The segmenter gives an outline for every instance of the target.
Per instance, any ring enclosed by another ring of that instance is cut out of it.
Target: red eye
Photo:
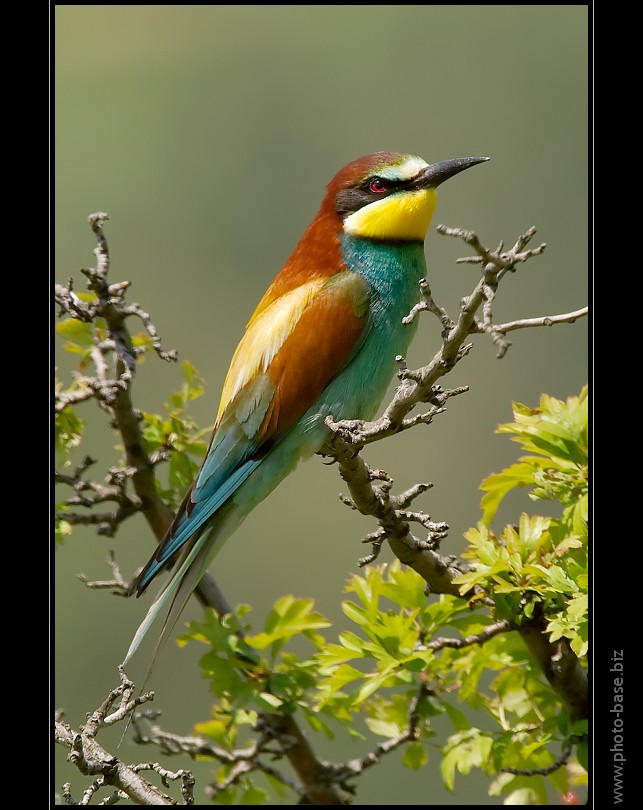
[[[387,186],[381,178],[376,178],[371,181],[370,186],[370,190],[375,193],[382,193],[387,190]]]

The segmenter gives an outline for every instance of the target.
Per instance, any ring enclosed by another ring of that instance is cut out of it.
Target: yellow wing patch
[[[318,278],[310,281],[283,295],[250,319],[247,329],[235,352],[223,388],[217,418],[218,424],[226,408],[243,387],[258,373],[264,373],[279,350],[292,331],[306,307],[328,280],[327,278]]]
[[[344,232],[365,238],[424,241],[437,201],[436,189],[429,188],[411,191],[400,191],[366,205],[353,213],[344,220]]]

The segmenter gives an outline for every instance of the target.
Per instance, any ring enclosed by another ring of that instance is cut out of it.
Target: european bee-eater
[[[488,158],[474,157],[447,160],[430,165],[415,155],[381,151],[355,160],[339,171],[329,184],[319,211],[258,305],[235,352],[224,383],[214,430],[205,459],[165,536],[129,590],[140,596],[167,562],[178,555],[171,578],[155,600],[132,642],[124,662],[129,660],[157,615],[167,606],[165,620],[150,669],[195,587],[224,543],[246,517],[302,460],[318,452],[331,434],[325,418],[372,420],[396,371],[396,355],[404,355],[417,327],[402,321],[417,301],[420,281],[426,274],[424,241],[436,203],[436,189],[443,181]]]

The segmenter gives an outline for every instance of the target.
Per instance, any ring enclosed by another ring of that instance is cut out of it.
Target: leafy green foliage
[[[565,635],[581,660],[587,654],[587,390],[564,403],[545,396],[536,410],[514,405],[515,422],[500,427],[534,455],[484,481],[483,521],[468,533],[470,570],[459,578],[464,599],[449,595],[426,597],[424,581],[411,569],[404,569],[398,561],[368,568],[348,580],[342,608],[350,626],[333,637],[330,623],[314,609],[312,600],[286,596],[278,600],[259,633],[250,628],[246,605],[222,621],[209,612],[203,622],[193,622],[181,643],[192,639],[209,645],[200,665],[216,697],[211,718],[196,729],[231,751],[255,728],[262,712],[298,713],[314,731],[333,737],[343,734],[353,738],[367,760],[378,739],[389,752],[399,748],[402,764],[413,770],[424,768],[436,746],[437,725],[453,729],[442,746],[441,772],[446,787],[456,791],[458,778],[477,768],[490,776],[489,795],[502,796],[505,804],[548,804],[552,788],[560,795],[586,782],[586,722],[571,719],[516,631],[494,623],[506,618],[514,629],[532,617],[536,609],[544,614],[552,641]],[[528,486],[533,500],[556,500],[563,507],[560,518],[521,514],[517,524],[495,533],[489,525],[502,498],[515,486]],[[243,803],[250,794],[260,804],[263,785],[251,792],[251,773],[238,783],[228,785],[229,763],[220,764],[215,780],[224,787],[214,800],[218,803]],[[566,744],[576,743],[579,757],[549,772]]]
[[[58,546],[63,544],[66,537],[70,535],[72,531],[72,526],[68,521],[64,519],[64,515],[60,513],[65,511],[60,507],[56,507],[55,524],[55,545]]]
[[[81,355],[77,368],[78,373],[66,388],[61,380],[56,380],[55,389],[56,395],[76,393],[84,388],[83,383],[79,382],[79,378],[84,370],[93,345],[93,341],[96,335],[96,330],[92,325],[73,318],[67,318],[56,325],[56,331],[64,340],[63,349],[69,353]],[[73,407],[69,406],[55,413],[55,429],[54,433],[56,453],[58,464],[62,467],[70,466],[70,456],[72,452],[81,442],[85,424]],[[85,299],[94,297],[84,294]]]
[[[471,571],[457,579],[464,594],[474,586],[480,588],[476,598],[493,597],[498,617],[511,619],[516,624],[531,617],[537,607],[548,617],[548,628],[552,642],[564,636],[568,638],[575,653],[581,658],[586,657],[588,640],[588,541],[587,518],[588,490],[588,399],[586,386],[578,397],[570,397],[566,403],[543,394],[539,408],[533,410],[514,403],[514,422],[500,426],[499,432],[510,434],[524,449],[539,454],[521,457],[520,463],[487,478],[482,487],[486,493],[482,500],[483,519],[477,528],[465,533],[470,545],[466,556],[472,560]],[[535,500],[556,500],[563,506],[560,519],[522,514],[518,526],[506,526],[498,537],[488,526],[501,500],[513,486],[530,486],[530,497]]]
[[[586,385],[578,397],[571,397],[564,402],[543,394],[538,408],[533,409],[518,403],[513,404],[514,422],[500,425],[497,432],[512,434],[512,439],[533,455],[521,457],[518,462],[499,473],[489,476],[481,487],[486,493],[482,500],[484,525],[489,525],[505,495],[514,488],[528,487],[532,500],[545,499],[558,501],[573,512],[565,518],[573,520],[573,513],[580,509],[580,518],[587,519],[588,433],[588,389]]]
[[[203,380],[189,361],[183,361],[182,368],[184,381],[180,390],[170,395],[164,407],[165,414],[143,413],[142,431],[147,453],[152,457],[160,453],[169,456],[166,483],[157,480],[159,492],[172,508],[178,507],[186,491],[193,482],[207,448],[206,438],[211,432],[212,426],[199,429],[187,412],[188,405],[204,393]]]
[[[69,467],[71,463],[70,458],[72,451],[81,444],[85,427],[85,423],[71,406],[67,406],[64,410],[57,412],[55,416],[55,446],[57,459],[60,465],[64,468]]]

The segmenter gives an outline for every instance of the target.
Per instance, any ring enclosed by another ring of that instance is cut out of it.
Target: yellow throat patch
[[[400,191],[366,205],[350,215],[344,221],[344,232],[365,238],[416,241],[423,241],[428,230],[437,200],[437,192],[432,187],[413,191]]]

